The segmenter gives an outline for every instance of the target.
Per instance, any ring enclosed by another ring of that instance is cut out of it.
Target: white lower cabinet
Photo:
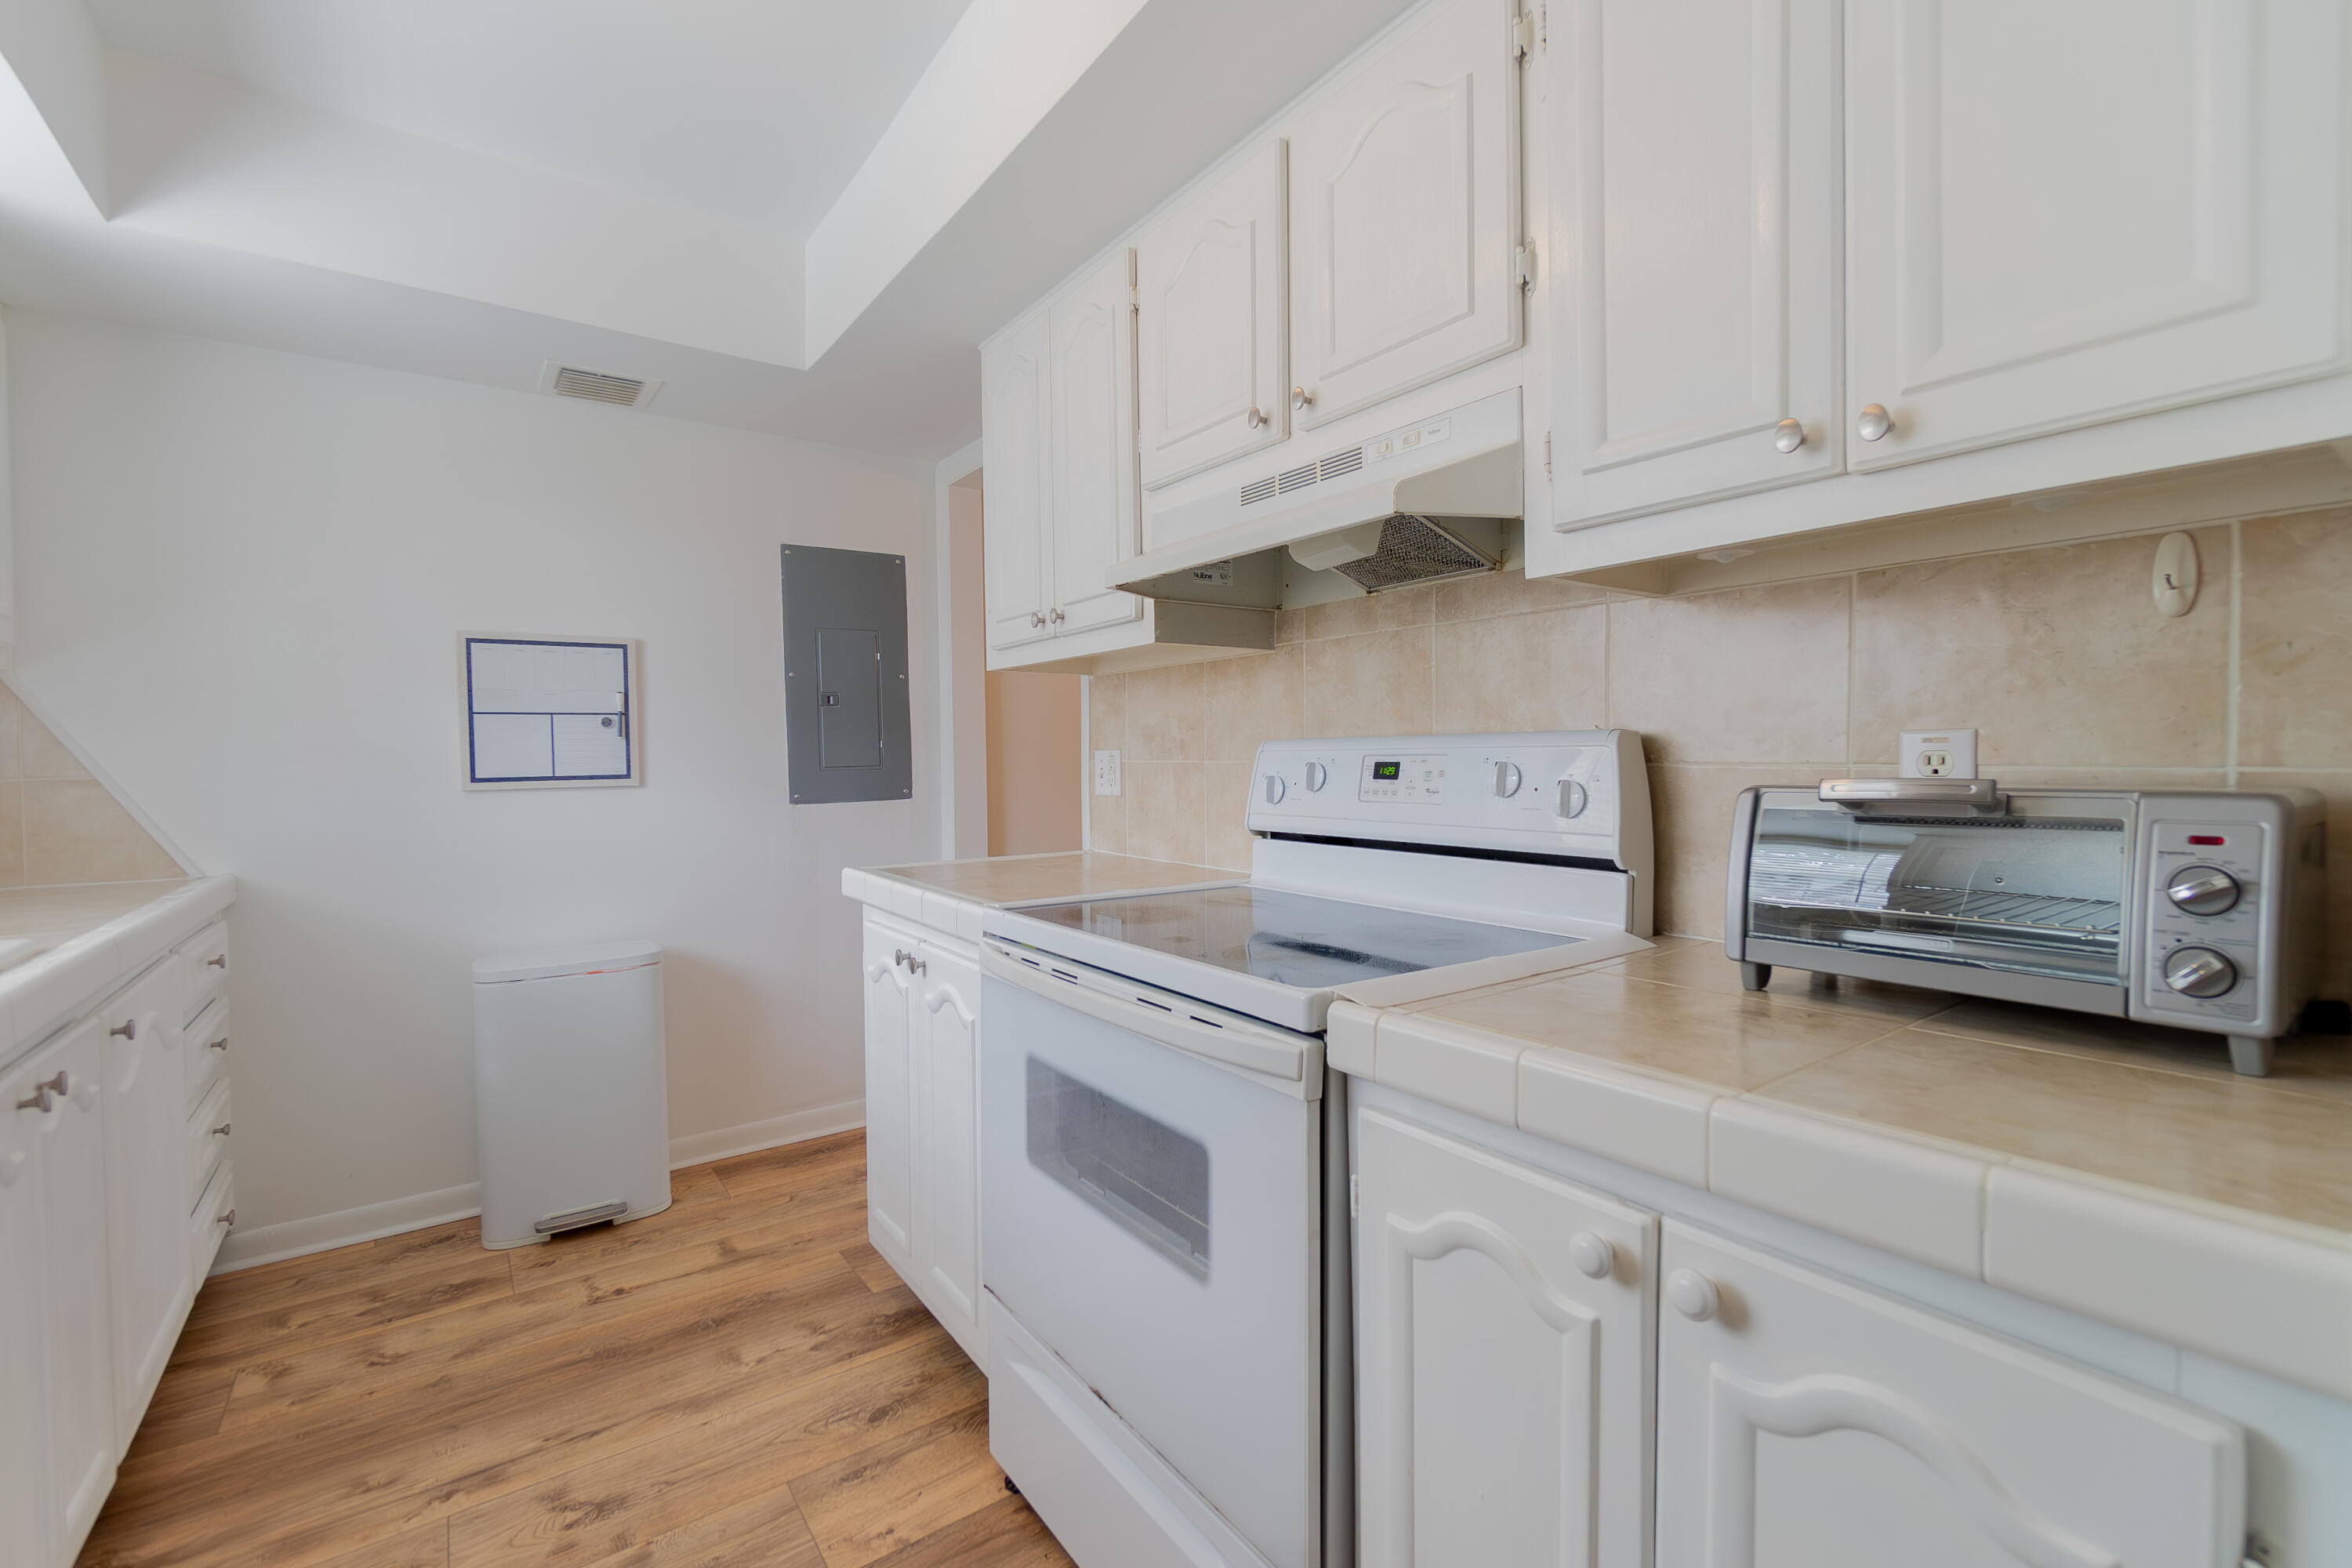
[[[2232,1420],[1788,1258],[1627,1203],[1376,1103],[1358,1106],[1354,1119],[1359,1556],[1363,1568],[2238,1568],[2247,1538],[2247,1438]]]
[[[1692,1227],[1669,1222],[1664,1246],[1658,1362],[1658,1568],[1881,1568],[1895,1563],[1945,1568],[2219,1568],[2238,1563],[2243,1547],[2245,1453],[2236,1425],[2016,1343]]]
[[[101,1089],[100,1026],[90,1020],[41,1049],[5,1078],[13,1149],[0,1158],[22,1157],[13,1187],[23,1191],[30,1221],[29,1251],[10,1256],[32,1260],[32,1267],[7,1270],[10,1330],[34,1347],[36,1366],[26,1405],[10,1407],[11,1425],[30,1416],[35,1493],[30,1517],[10,1520],[11,1544],[37,1542],[35,1562],[68,1561],[93,1523],[113,1481],[119,1455],[114,1354],[105,1304],[110,1297],[107,1200],[107,1115],[110,1108]]]
[[[111,1265],[119,1447],[126,1448],[167,1362],[196,1287],[184,1230],[194,1197],[188,1169],[186,1076],[181,1058],[181,968],[168,960],[104,1006],[98,1017],[104,1054],[107,1113],[107,1226]]]
[[[1645,1561],[1649,1494],[1649,1352],[1656,1222],[1648,1213],[1377,1110],[1362,1111],[1358,1121],[1357,1270],[1360,1562],[1366,1567],[1585,1568],[1595,1562],[1634,1568]]]
[[[876,1247],[977,1363],[986,1364],[981,1310],[977,1104],[980,980],[976,952],[958,938],[868,912],[864,929],[869,1237]]]

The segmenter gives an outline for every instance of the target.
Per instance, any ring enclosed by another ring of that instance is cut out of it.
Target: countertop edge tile
[[[1507,1126],[1517,1126],[1519,1064],[1525,1047],[1489,1032],[1420,1015],[1390,1012],[1381,1016],[1375,1034],[1374,1076],[1378,1081],[1428,1100]]]
[[[2352,1395],[2352,1250],[2322,1246],[2272,1229],[2192,1210],[2160,1194],[2140,1196],[2062,1173],[2012,1163],[1993,1169],[1987,1181],[1984,1277],[1987,1282],[2343,1398]]]
[[[1518,1063],[1518,1127],[1523,1131],[1704,1190],[1707,1183],[1707,1124],[1716,1092],[1661,1076],[1625,1071],[1564,1049],[1534,1047],[1522,1052]]]
[[[1344,999],[1334,1001],[1328,1016],[1325,1041],[1326,1064],[1335,1069],[1356,1077],[1372,1077],[1376,1058],[1378,1027],[1384,1016],[1378,1010]]]
[[[1708,1187],[1717,1194],[1965,1277],[1981,1277],[1985,1173],[2001,1161],[1999,1155],[1963,1154],[1869,1127],[1737,1096],[1717,1100],[1709,1121]]]

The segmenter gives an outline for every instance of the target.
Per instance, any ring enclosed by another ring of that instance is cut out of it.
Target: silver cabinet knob
[[[225,1122],[210,1130],[213,1136],[225,1137],[231,1135],[232,1123]]]
[[[1301,385],[1295,385],[1291,391],[1291,404],[1294,410],[1304,410],[1310,406],[1314,401],[1313,395]]]
[[[205,965],[219,968],[226,970],[227,963],[227,958],[224,954],[211,957],[204,961]]]
[[[1523,772],[1515,764],[1506,760],[1495,764],[1493,789],[1496,797],[1507,798],[1514,796],[1523,785]]]
[[[1585,787],[1574,780],[1563,779],[1559,781],[1556,811],[1557,817],[1561,820],[1569,820],[1580,816],[1589,805],[1589,793]]]
[[[228,1036],[224,1036],[209,1043],[208,1048],[215,1050],[226,1051],[229,1047],[229,1039]]]
[[[1615,1260],[1613,1246],[1606,1239],[1592,1232],[1585,1231],[1573,1236],[1569,1242],[1569,1255],[1571,1265],[1587,1277],[1595,1279],[1607,1279],[1613,1271]]]
[[[1062,609],[1056,607],[1051,610],[1048,619],[1053,624],[1058,625],[1064,622],[1066,617]]]
[[[234,1228],[236,1218],[236,1211],[233,1208],[217,1217],[216,1223],[225,1227]]]
[[[1264,427],[1268,422],[1266,416],[1255,406],[1248,408],[1246,418],[1248,428],[1255,430]]]
[[[110,1037],[122,1037],[128,1040],[135,1040],[137,1037],[136,1017],[128,1020],[108,1030]]]
[[[2183,868],[2174,873],[2164,890],[2168,900],[2182,911],[2199,917],[2211,917],[2229,912],[2240,900],[2242,887],[2233,876],[2219,868],[2199,865]]]
[[[1801,422],[1790,416],[1780,421],[1775,427],[1773,444],[1780,453],[1789,454],[1798,451],[1805,443],[1805,431]]]
[[[67,1072],[61,1069],[53,1079],[33,1085],[34,1092],[28,1098],[16,1101],[15,1110],[34,1110],[45,1114],[52,1108],[53,1097],[68,1096],[70,1092]]]
[[[1286,784],[1279,774],[1268,773],[1263,778],[1263,789],[1265,803],[1270,805],[1280,804],[1286,795]]]
[[[1033,628],[1043,627],[1047,624],[1043,613],[1033,611],[1029,617],[1029,623]]]
[[[1682,1315],[1694,1321],[1705,1321],[1716,1317],[1720,1309],[1720,1295],[1715,1284],[1695,1269],[1682,1268],[1674,1271],[1665,1281],[1665,1294],[1670,1304]]]
[[[1328,782],[1328,768],[1321,763],[1309,762],[1305,770],[1305,782],[1309,793],[1319,793]]]
[[[1856,425],[1857,435],[1864,441],[1878,441],[1891,431],[1893,422],[1890,413],[1883,405],[1873,403],[1864,406],[1858,415]]]
[[[2210,948],[2186,946],[2177,949],[2166,957],[2163,972],[2164,982],[2174,992],[2198,999],[2209,999],[2223,995],[2234,987],[2239,974],[2235,965],[2227,956]]]

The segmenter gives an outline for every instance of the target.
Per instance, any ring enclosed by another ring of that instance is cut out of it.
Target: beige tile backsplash
[[[5,686],[0,686],[0,888],[61,886],[177,878],[183,869]]]
[[[2329,993],[2352,995],[2352,509],[2197,529],[2202,581],[2196,609],[2179,619],[2159,616],[2149,597],[2152,537],[2034,549],[1666,600],[1633,598],[1576,584],[1506,574],[1284,612],[1274,652],[1091,681],[1092,746],[1126,752],[1126,794],[1090,800],[1094,847],[1246,868],[1248,761],[1259,741],[1283,736],[1622,726],[1643,731],[1659,837],[1658,929],[1719,938],[1731,801],[1746,786],[1892,769],[1901,728],[1948,725],[1979,728],[1983,771],[2020,784],[2165,787],[2312,785],[2328,796],[2337,869],[2331,883]]]

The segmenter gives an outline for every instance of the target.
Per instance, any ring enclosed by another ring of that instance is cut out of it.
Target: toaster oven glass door
[[[2024,815],[1949,817],[1856,815],[1836,806],[1804,805],[1796,795],[1760,801],[1748,879],[1748,930],[1753,937],[2116,985],[2125,979],[2125,903],[2131,849],[2124,801],[2067,803],[2114,815]]]

